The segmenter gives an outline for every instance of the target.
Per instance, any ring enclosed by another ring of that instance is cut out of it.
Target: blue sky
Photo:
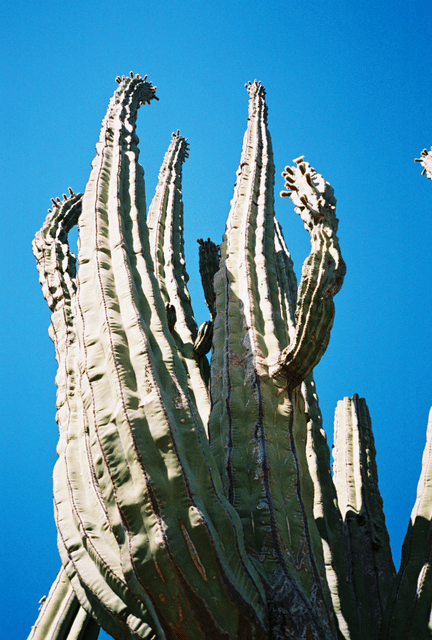
[[[47,593],[59,567],[52,511],[51,477],[57,436],[55,420],[54,349],[47,335],[49,313],[39,287],[30,241],[43,222],[52,197],[61,196],[70,185],[74,191],[84,190],[106,106],[116,86],[114,76],[134,72],[147,75],[157,85],[160,101],[140,110],[138,130],[149,204],[155,188],[157,173],[174,129],[190,139],[190,158],[183,169],[187,264],[191,280],[191,294],[199,322],[208,318],[198,277],[196,238],[202,237],[220,241],[228,213],[247,117],[246,81],[260,79],[266,88],[276,167],[276,194],[283,188],[282,168],[301,154],[333,185],[338,202],[339,239],[348,270],[343,289],[336,298],[336,318],[330,345],[315,373],[326,430],[330,438],[336,401],[357,392],[368,401],[374,429],[381,491],[396,564],[415,497],[431,397],[431,262],[430,258],[432,185],[412,160],[432,144],[431,3],[424,1],[301,2],[241,1],[93,1],[33,2],[16,0],[15,4],[3,2],[0,46],[3,63],[0,154],[1,170],[1,347],[2,465],[0,469],[2,526],[1,530],[2,604],[0,636],[3,640],[26,638],[36,617],[39,597]],[[308,237],[288,200],[277,199],[276,210],[298,274],[309,249]]]

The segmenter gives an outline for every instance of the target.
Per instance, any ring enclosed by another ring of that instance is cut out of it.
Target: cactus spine
[[[33,244],[43,292],[52,312],[51,331],[58,362],[57,384],[58,458],[54,472],[54,505],[62,567],[29,637],[33,640],[93,640],[101,627],[116,639],[304,639],[429,638],[430,585],[428,548],[430,463],[426,452],[419,493],[404,551],[402,573],[395,575],[379,492],[370,419],[364,400],[347,398],[338,405],[336,418],[334,480],[312,372],[327,347],[334,316],[333,298],[342,285],[345,269],[338,243],[333,188],[301,157],[284,170],[285,188],[311,237],[311,252],[304,264],[298,289],[292,262],[274,211],[274,168],[264,89],[259,82],[248,83],[249,115],[231,208],[222,245],[199,239],[200,269],[210,319],[197,327],[188,291],[183,242],[182,166],[188,155],[188,143],[178,132],[174,133],[160,171],[155,195],[147,216],[143,172],[139,162],[135,124],[138,107],[157,98],[146,76],[117,77],[118,87],[107,108],[86,192],[57,198]],[[71,226],[79,224],[78,270],[66,238]],[[402,633],[399,620],[407,606],[411,613]],[[211,368],[205,356],[212,346]]]

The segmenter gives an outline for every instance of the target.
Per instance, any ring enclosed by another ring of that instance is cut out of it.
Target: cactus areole
[[[183,237],[182,166],[188,155],[187,140],[174,132],[161,168],[153,201],[146,212],[143,170],[139,163],[135,126],[138,107],[157,99],[151,82],[132,73],[122,77],[106,111],[86,191],[57,198],[33,244],[44,295],[52,313],[50,330],[58,362],[57,385],[58,459],[54,471],[54,500],[61,568],[29,636],[33,640],[89,640],[97,638],[100,627],[117,640],[146,639],[150,640],[409,639],[429,638],[432,587],[430,565],[430,443],[426,449],[418,495],[404,547],[400,574],[395,572],[380,498],[371,423],[365,402],[357,396],[340,401],[336,410],[333,478],[312,372],[326,349],[334,317],[334,298],[346,274],[337,239],[336,201],[331,186],[301,156],[284,169],[285,195],[290,197],[311,238],[311,252],[303,266],[299,286],[274,208],[274,167],[264,88],[259,82],[247,83],[250,112],[223,244],[199,240],[200,270],[210,319],[197,327],[187,287]],[[79,231],[78,261],[69,249],[67,235],[76,223]],[[428,171],[428,152],[421,159]]]

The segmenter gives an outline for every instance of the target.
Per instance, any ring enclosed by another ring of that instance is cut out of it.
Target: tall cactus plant
[[[281,195],[290,197],[311,238],[311,252],[303,266],[299,287],[274,208],[274,168],[264,89],[259,82],[248,83],[249,118],[223,245],[199,239],[200,269],[210,319],[197,327],[188,291],[183,242],[182,166],[188,155],[188,142],[177,132],[173,136],[160,171],[155,195],[146,217],[143,171],[139,163],[135,125],[138,107],[157,98],[146,76],[117,77],[118,87],[108,106],[85,194],[70,193],[56,199],[33,243],[43,291],[52,313],[50,330],[58,363],[57,383],[58,459],[54,471],[54,505],[62,567],[31,632],[31,640],[93,640],[101,627],[115,639],[202,640],[257,639],[401,639],[430,637],[431,582],[430,573],[430,426],[418,496],[406,540],[399,575],[394,570],[378,486],[371,422],[365,402],[356,396],[337,404],[333,476],[312,372],[327,347],[334,316],[333,298],[342,285],[345,269],[338,243],[333,188],[301,157],[284,170],[285,188]],[[68,245],[68,231],[79,224],[78,268]]]

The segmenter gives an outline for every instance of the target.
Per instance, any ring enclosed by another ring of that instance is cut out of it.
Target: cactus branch
[[[209,376],[209,367],[205,355],[206,351],[203,346],[207,341],[203,340],[201,330],[199,347],[195,344],[198,334],[198,329],[193,313],[190,296],[187,287],[189,277],[186,271],[183,234],[183,205],[181,187],[183,163],[188,156],[189,144],[178,132],[172,134],[172,140],[160,170],[155,195],[150,206],[147,221],[150,249],[159,290],[169,311],[172,324],[169,328],[173,336],[188,376],[190,397],[199,411],[203,425],[207,426],[210,409],[210,402],[207,387]]]
[[[337,236],[338,221],[335,214],[336,202],[333,189],[302,157],[295,160],[297,167],[286,167],[284,173],[286,191],[281,192],[281,197],[289,196],[295,205],[295,210],[301,217],[311,237],[311,253],[304,263],[297,297],[296,316],[296,334],[294,339],[282,353],[278,361],[293,388],[301,383],[319,361],[327,347],[334,318],[334,307],[333,298],[341,288],[346,270],[345,264],[341,256]],[[276,368],[273,375],[279,375],[280,369]]]
[[[388,596],[391,592],[396,574],[392,558],[389,538],[386,527],[382,500],[379,492],[374,441],[372,433],[370,416],[364,399],[355,395],[351,398],[346,398],[338,403],[335,416],[334,480],[340,509],[344,524],[346,551],[350,564],[349,578],[355,594],[360,637],[377,638]],[[363,568],[362,573],[356,569],[360,564]]]

